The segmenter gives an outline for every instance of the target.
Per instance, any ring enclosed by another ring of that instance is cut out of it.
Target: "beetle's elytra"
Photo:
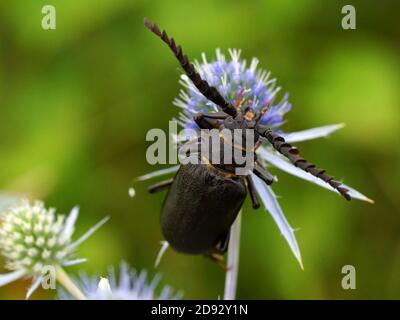
[[[166,239],[175,250],[189,254],[203,254],[224,253],[227,248],[230,228],[234,221],[246,197],[248,190],[254,209],[258,208],[259,204],[251,174],[244,176],[235,174],[235,165],[229,164],[213,164],[209,158],[209,164],[187,164],[180,167],[174,178],[154,185],[149,188],[150,193],[169,188],[161,213],[161,225],[163,233]],[[260,124],[259,121],[265,110],[261,112],[233,104],[223,98],[216,88],[210,86],[196,71],[193,65],[172,38],[168,37],[167,33],[159,30],[158,26],[145,19],[144,23],[146,27],[163,40],[173,52],[186,74],[201,93],[220,108],[220,112],[210,113],[199,113],[193,118],[200,129],[210,129],[214,128],[231,130],[240,129],[249,129],[254,131],[255,146],[259,143],[261,138],[266,139],[279,152],[289,159],[294,165],[324,181],[334,188],[347,200],[351,199],[348,190],[326,173],[300,156],[298,149],[285,142],[284,138],[276,134],[269,128]],[[270,185],[273,181],[272,176],[257,159],[254,147],[251,151],[254,158],[254,166],[251,172]],[[236,147],[243,149],[244,145]]]
[[[243,177],[226,177],[223,172],[203,164],[188,164],[180,167],[169,190],[161,212],[161,226],[164,235],[172,247],[181,252],[194,254],[211,253],[217,251],[222,252],[226,250],[230,226],[234,221],[245,199],[247,191]]]

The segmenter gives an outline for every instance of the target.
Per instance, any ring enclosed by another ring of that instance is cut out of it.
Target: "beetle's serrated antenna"
[[[318,168],[313,164],[309,162],[303,158],[299,155],[299,150],[290,144],[286,142],[284,138],[280,136],[275,133],[269,128],[258,127],[264,130],[259,130],[259,133],[268,140],[275,149],[289,159],[294,165],[318,178],[322,180],[327,183],[335,189],[347,200],[351,200],[351,197],[349,193],[349,190],[342,186],[340,182],[336,181],[332,176],[325,174],[326,170]]]
[[[172,51],[187,75],[191,80],[198,90],[208,99],[216,104],[221,107],[224,112],[232,116],[235,116],[237,112],[235,108],[223,98],[216,88],[209,85],[206,81],[202,79],[200,75],[195,69],[192,63],[190,63],[188,57],[184,54],[180,45],[177,46],[173,38],[169,38],[165,30],[161,32],[157,25],[152,23],[146,18],[144,20],[144,25],[151,31],[163,40],[169,47]]]

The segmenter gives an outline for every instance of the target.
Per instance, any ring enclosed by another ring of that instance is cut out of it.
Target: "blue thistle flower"
[[[288,101],[288,93],[280,100],[276,102],[276,96],[281,88],[276,86],[276,79],[270,79],[270,73],[263,70],[257,70],[258,59],[253,58],[248,69],[246,61],[240,59],[240,50],[228,50],[232,59],[228,62],[218,48],[216,52],[217,59],[209,64],[204,53],[202,56],[203,62],[201,65],[197,60],[194,64],[203,79],[216,88],[224,97],[228,101],[235,105],[241,105],[246,106],[255,111],[260,111],[265,108],[269,109],[261,118],[260,123],[275,129],[284,123],[283,116],[291,109],[291,105]],[[180,83],[187,89],[181,91],[179,98],[175,99],[174,104],[184,110],[180,113],[178,123],[184,128],[196,129],[198,127],[193,120],[193,116],[199,112],[213,112],[218,111],[218,107],[201,94],[186,75],[182,75]]]
[[[181,293],[173,293],[172,289],[168,286],[164,287],[159,294],[156,294],[156,289],[162,277],[158,273],[150,282],[148,279],[147,271],[143,270],[138,272],[131,268],[125,263],[121,263],[119,271],[119,277],[118,279],[114,268],[110,268],[107,277],[105,278],[97,276],[89,276],[85,273],[81,274],[80,278],[75,281],[81,289],[85,296],[90,300],[175,300],[183,298]],[[75,299],[68,292],[61,288],[58,293],[61,300],[68,300]]]

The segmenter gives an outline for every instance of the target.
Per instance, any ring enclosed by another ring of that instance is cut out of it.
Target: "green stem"
[[[226,273],[225,281],[224,300],[235,300],[236,296],[237,282],[239,266],[240,237],[241,225],[241,211],[240,211],[231,229],[230,239],[228,249],[228,265],[227,263],[228,270]]]
[[[64,270],[60,265],[56,265],[56,278],[59,283],[75,298],[78,300],[87,300],[86,296],[82,293],[82,292],[75,284]]]

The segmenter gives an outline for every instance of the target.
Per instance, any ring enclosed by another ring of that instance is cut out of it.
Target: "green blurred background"
[[[66,213],[77,203],[82,209],[76,232],[81,233],[107,214],[112,220],[80,248],[81,256],[89,258],[89,262],[69,269],[73,274],[83,270],[105,274],[107,267],[125,260],[138,269],[146,268],[154,276],[153,264],[162,238],[159,225],[159,214],[164,194],[150,195],[145,191],[150,182],[136,183],[134,177],[161,168],[147,165],[145,133],[152,128],[168,129],[168,121],[179,111],[171,103],[180,90],[178,65],[166,47],[142,26],[144,15],[156,21],[180,42],[191,58],[199,58],[202,51],[212,58],[215,49],[241,48],[243,58],[259,57],[261,67],[272,71],[284,91],[288,91],[294,108],[288,115],[284,130],[292,131],[345,121],[346,127],[328,138],[299,144],[304,155],[376,201],[374,205],[357,201],[347,202],[330,192],[275,170],[280,178],[274,187],[291,226],[301,229],[296,233],[302,252],[305,270],[301,270],[270,216],[262,210],[254,212],[246,201],[243,220],[238,299],[315,299],[400,298],[399,170],[400,42],[399,1],[271,1],[200,1],[88,0],[84,1],[14,0],[0,2],[0,189],[27,193]],[[181,255],[169,250],[157,270],[163,275],[163,282],[185,292],[185,298],[217,298],[223,294],[224,276],[220,269],[202,257]],[[46,3],[55,5],[57,12],[57,30],[46,31],[41,28],[41,9]],[[29,282],[20,281],[0,289],[0,299],[23,299]],[[357,13],[357,30],[341,29],[341,7],[346,4],[355,5]],[[355,265],[357,272],[357,290],[343,290],[341,268],[347,264]],[[32,298],[53,298],[54,292],[39,291]],[[134,199],[127,196],[130,186],[137,190]]]

